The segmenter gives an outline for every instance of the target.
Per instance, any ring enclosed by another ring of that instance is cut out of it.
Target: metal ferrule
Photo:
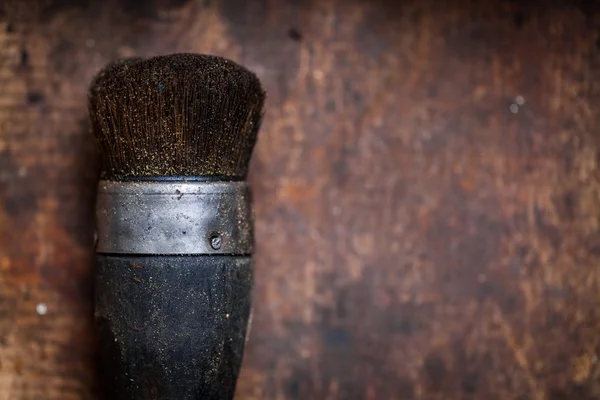
[[[252,253],[253,241],[253,222],[249,186],[244,182],[174,182],[170,181],[126,182],[100,181],[96,208],[97,226],[97,252],[111,254],[145,254],[158,255],[181,254],[189,255],[212,254],[248,255]]]

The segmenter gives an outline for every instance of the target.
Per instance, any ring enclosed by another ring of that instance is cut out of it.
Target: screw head
[[[210,237],[210,242],[211,246],[214,250],[218,250],[221,248],[222,244],[222,238],[220,234],[215,232],[216,233],[212,233]]]

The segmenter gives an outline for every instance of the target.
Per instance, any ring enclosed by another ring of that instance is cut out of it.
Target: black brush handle
[[[242,359],[251,307],[251,294],[253,279],[253,267],[251,256],[210,255],[166,256],[138,256],[98,254],[95,273],[95,315],[98,327],[105,398],[112,400],[224,400],[233,398]]]

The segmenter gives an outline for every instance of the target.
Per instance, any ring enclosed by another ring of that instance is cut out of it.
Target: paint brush
[[[92,130],[100,151],[102,169],[96,206],[97,226],[96,268],[94,273],[95,309],[101,356],[100,369],[104,379],[105,398],[113,400],[161,399],[165,400],[232,399],[241,363],[251,308],[253,227],[250,191],[245,179],[262,117],[265,94],[257,77],[242,66],[221,57],[193,54],[174,54],[146,59],[126,59],[109,64],[94,78],[89,91],[89,108]]]

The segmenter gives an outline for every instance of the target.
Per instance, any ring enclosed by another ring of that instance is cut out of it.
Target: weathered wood
[[[592,2],[552,3],[436,1],[174,1],[11,1],[0,5],[0,379],[0,400],[93,399],[99,386],[94,373],[95,345],[91,327],[92,208],[96,165],[86,125],[85,91],[94,72],[113,57],[189,51],[213,53],[235,59],[257,72],[269,90],[268,111],[252,166],[257,226],[257,264],[254,321],[238,389],[238,399],[591,399],[600,397],[600,186],[599,182],[600,16]]]

